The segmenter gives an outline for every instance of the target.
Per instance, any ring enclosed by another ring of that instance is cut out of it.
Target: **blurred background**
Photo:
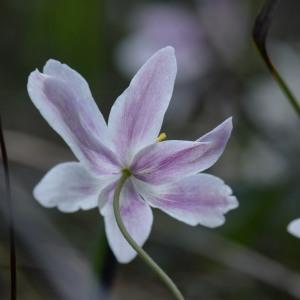
[[[30,101],[26,89],[27,77],[34,68],[42,68],[47,59],[54,58],[66,63],[82,74],[89,83],[94,97],[106,119],[115,99],[127,86],[132,76],[148,57],[161,47],[171,45],[175,47],[179,69],[172,101],[163,126],[169,139],[196,139],[228,117],[233,116],[234,130],[226,151],[217,164],[207,172],[223,178],[232,188],[241,206],[228,214],[226,224],[221,228],[210,230],[200,226],[193,228],[177,222],[156,209],[154,213],[154,228],[145,248],[176,282],[187,299],[300,299],[300,241],[287,233],[286,226],[291,220],[300,216],[299,156],[300,150],[299,119],[272,79],[252,43],[251,32],[255,18],[263,1],[215,0],[160,1],[48,0],[0,0],[0,106],[10,163],[17,240],[18,296],[19,300],[58,299],[68,300],[121,299],[172,299],[163,286],[141,260],[137,259],[128,265],[118,265],[106,245],[102,219],[97,209],[69,214],[41,207],[32,197],[32,189],[48,169],[60,162],[74,159],[71,152],[60,138],[47,124]],[[288,0],[280,3],[275,13],[268,42],[268,48],[273,61],[296,95],[300,97],[300,1]],[[6,208],[4,197],[4,177],[1,169],[0,276],[0,299],[9,299],[9,249],[7,224],[3,213]]]

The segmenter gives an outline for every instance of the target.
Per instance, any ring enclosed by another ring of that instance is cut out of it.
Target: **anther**
[[[163,132],[161,133],[160,134],[157,138],[156,141],[159,142],[160,142],[166,139],[167,137],[166,133]]]

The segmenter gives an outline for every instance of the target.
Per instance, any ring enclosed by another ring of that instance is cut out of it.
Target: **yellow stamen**
[[[163,132],[161,133],[160,134],[157,138],[156,141],[159,142],[160,142],[166,139],[167,137],[166,133]]]

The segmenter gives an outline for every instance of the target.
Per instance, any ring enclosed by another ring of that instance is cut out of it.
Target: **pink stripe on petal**
[[[95,135],[99,139],[106,139],[107,131],[107,125],[99,109],[94,100],[92,95],[88,84],[84,78],[77,72],[65,64],[63,64],[55,60],[51,59],[48,60],[43,69],[43,73],[52,77],[58,80],[65,82],[66,86],[71,90],[76,97],[72,99],[74,105],[82,110],[78,113],[80,112],[82,121],[85,122],[86,127],[90,130],[90,133]]]
[[[110,113],[108,125],[109,131],[115,145],[116,150],[121,157],[124,163],[128,163],[136,152],[145,146],[154,142],[160,131],[165,113],[167,109],[172,95],[175,78],[177,70],[175,54],[173,47],[166,47],[157,52],[145,63],[132,80],[128,88],[118,98],[112,108]]]
[[[158,185],[180,180],[181,178],[198,173],[206,164],[205,154],[210,148],[210,143],[203,143],[187,141],[173,141],[169,140],[164,142],[156,143],[144,148],[136,155],[130,168],[136,178],[152,184]]]
[[[80,161],[96,174],[100,175],[116,173],[119,169],[119,163],[117,158],[114,154],[108,147],[107,132],[107,128],[102,116],[97,107],[91,95],[86,82],[81,79],[80,75],[65,66],[55,61],[56,70],[60,66],[62,74],[55,74],[53,70],[51,75],[46,75],[36,71],[32,72],[29,77],[28,84],[28,92],[33,102],[50,125],[66,142]],[[48,62],[46,66],[50,67],[53,63]]]
[[[229,139],[232,131],[232,117],[230,117],[223,122],[211,131],[206,134],[198,139],[197,141],[200,142],[207,142],[212,144],[210,149],[206,154],[208,166],[205,168],[208,168],[214,164],[219,158],[222,154]]]
[[[148,204],[143,201],[137,193],[130,179],[125,184],[121,192],[120,202],[121,204],[121,214],[123,222],[129,233],[138,245],[142,246],[145,242],[150,234],[153,220],[153,217],[151,209]],[[113,184],[102,192],[99,199],[108,199],[109,202],[101,209],[101,212],[104,216],[106,235],[110,246],[115,256],[120,263],[127,263],[136,257],[137,254],[125,239],[121,233],[115,220],[112,203],[114,191]]]
[[[175,218],[190,225],[195,225],[200,224],[209,227],[214,227],[222,225],[225,221],[224,214],[238,206],[238,203],[231,190],[222,180],[214,176],[206,174],[198,174],[186,178],[178,182],[163,186],[151,186],[140,181],[136,180],[135,183],[138,191],[149,204],[160,209]]]
[[[213,130],[194,142],[182,141],[166,141],[153,144],[144,148],[134,157],[131,168],[132,171],[138,179],[142,180],[149,183],[158,185],[180,180],[182,178],[196,174],[205,170],[213,165],[218,159],[223,152],[232,130],[232,121],[230,117],[224,122]]]

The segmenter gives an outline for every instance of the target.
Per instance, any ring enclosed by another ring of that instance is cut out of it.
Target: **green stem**
[[[120,194],[122,189],[127,179],[131,176],[130,171],[124,170],[122,176],[117,184],[114,196],[113,205],[116,221],[120,230],[124,237],[131,246],[138,254],[144,261],[158,276],[165,284],[172,293],[176,300],[184,300],[183,296],[177,287],[171,279],[154,261],[133,239],[128,232],[122,220],[120,212]]]
[[[274,13],[276,8],[279,3],[279,0],[267,0],[261,10],[255,21],[253,32],[253,37],[254,43],[259,53],[270,72],[273,77],[277,83],[277,84],[283,93],[287,98],[293,108],[300,118],[300,105],[298,101],[278,71],[273,64],[267,51],[266,42],[269,31]]]
[[[287,98],[293,108],[300,118],[300,105],[296,99],[295,95],[292,92],[280,74],[272,63],[268,55],[266,50],[262,48],[259,48],[256,44],[256,47],[258,51],[269,70],[279,87],[283,93]]]

